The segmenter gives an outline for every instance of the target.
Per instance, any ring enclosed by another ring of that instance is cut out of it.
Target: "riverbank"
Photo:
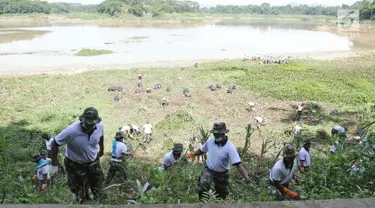
[[[141,18],[136,17],[132,15],[124,15],[117,17],[113,17],[103,14],[79,13],[73,13],[66,15],[60,15],[54,14],[46,15],[42,14],[20,15],[0,15],[0,24],[4,24],[9,23],[13,24],[15,23],[36,22],[63,23],[90,23],[113,24],[117,24],[121,23],[125,24],[150,23],[166,23],[170,24],[193,23],[216,23],[225,20],[273,20],[282,21],[327,22],[335,21],[335,17],[329,16],[319,16],[297,15],[257,15],[235,14],[208,14],[204,13],[164,14],[159,17],[154,18],[147,15]]]

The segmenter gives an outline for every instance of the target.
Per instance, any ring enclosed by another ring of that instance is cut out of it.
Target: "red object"
[[[142,76],[143,74],[140,70],[138,73],[138,76]]]

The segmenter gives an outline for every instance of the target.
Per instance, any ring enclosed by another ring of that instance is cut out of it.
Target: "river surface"
[[[352,50],[353,43],[347,37],[343,37],[327,32],[309,30],[314,27],[294,25],[285,25],[249,24],[245,25],[211,24],[196,26],[176,26],[172,27],[158,26],[125,26],[113,27],[90,24],[78,24],[53,25],[32,27],[19,27],[5,28],[0,26],[0,34],[11,34],[13,30],[46,31],[50,32],[31,38],[4,43],[0,43],[0,73],[23,72],[44,72],[56,70],[73,70],[77,71],[91,69],[119,69],[133,67],[158,66],[173,64],[193,63],[198,60],[233,58],[241,58],[245,55],[266,54],[286,54],[328,52],[338,51],[343,52]],[[87,57],[76,56],[75,53],[84,48],[99,50],[103,49],[113,51],[113,54]]]

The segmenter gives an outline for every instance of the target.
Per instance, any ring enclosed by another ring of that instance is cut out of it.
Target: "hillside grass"
[[[334,124],[347,125],[351,136],[359,125],[374,118],[374,113],[368,109],[375,103],[375,60],[372,55],[337,61],[294,60],[291,65],[260,65],[257,61],[249,62],[240,61],[200,63],[198,70],[191,66],[183,70],[176,68],[157,68],[143,69],[143,88],[137,88],[137,73],[139,69],[103,71],[93,71],[77,74],[42,75],[6,78],[0,78],[0,96],[4,99],[1,106],[0,123],[7,151],[7,155],[0,151],[2,157],[13,163],[2,163],[2,167],[9,167],[16,178],[20,175],[24,178],[32,177],[32,165],[29,161],[31,156],[40,150],[41,141],[40,134],[46,132],[54,136],[68,125],[76,120],[86,107],[93,106],[97,108],[104,123],[105,131],[105,148],[106,154],[102,159],[103,171],[107,171],[112,138],[119,127],[130,123],[142,126],[148,119],[154,127],[153,142],[146,144],[146,149],[137,151],[136,158],[130,160],[127,168],[132,189],[128,194],[138,194],[134,180],[139,178],[142,183],[148,181],[155,187],[152,191],[142,196],[138,203],[177,203],[178,198],[183,203],[197,203],[197,194],[196,183],[203,165],[187,162],[171,174],[158,174],[153,168],[160,166],[162,156],[170,150],[175,142],[182,142],[187,149],[192,138],[198,136],[198,125],[208,130],[215,121],[225,121],[230,131],[229,138],[239,148],[243,147],[247,124],[254,124],[253,119],[257,115],[265,117],[265,125],[261,127],[261,132],[255,130],[251,138],[251,147],[245,159],[244,164],[251,174],[261,179],[261,184],[248,186],[236,183],[239,179],[235,169],[231,171],[231,193],[228,202],[265,201],[274,200],[267,193],[265,181],[269,170],[277,159],[277,154],[285,142],[291,142],[290,130],[295,126],[293,119],[296,113],[296,107],[301,101],[309,105],[303,116],[303,134],[319,136],[312,149],[314,173],[307,175],[303,183],[293,185],[310,199],[329,199],[359,197],[372,197],[371,186],[364,180],[347,176],[345,171],[337,172],[337,168],[346,169],[350,168],[350,160],[359,152],[355,149],[350,149],[334,157],[328,155],[330,144],[329,132]],[[65,184],[66,178],[61,175],[56,189],[46,195],[31,194],[30,182],[18,179],[20,186],[8,186],[6,203],[71,203],[73,199]],[[119,204],[128,203],[116,187],[108,191],[109,196],[104,203]],[[256,102],[255,112],[248,112],[246,108],[249,101]],[[106,89],[112,86],[122,86],[124,90],[120,92],[110,92]],[[235,83],[238,88],[231,94],[226,94],[226,88]],[[208,85],[222,84],[222,89],[212,91],[208,89]],[[160,106],[161,97],[166,97],[170,102],[170,106]],[[183,88],[189,88],[192,98],[187,98],[182,95]],[[335,116],[328,115],[336,106],[342,114]],[[123,98],[118,102],[112,101],[115,95]],[[163,88],[156,90],[152,87],[159,83]],[[146,94],[145,88],[152,88],[152,93]],[[141,94],[134,94],[135,89],[141,89]],[[0,178],[2,185],[9,183]],[[137,146],[138,141],[132,140],[133,145]],[[360,185],[361,191],[352,185]],[[208,202],[219,202],[211,198]],[[259,158],[263,151],[265,157]],[[186,195],[186,190],[192,194]],[[172,90],[167,92],[169,86]]]

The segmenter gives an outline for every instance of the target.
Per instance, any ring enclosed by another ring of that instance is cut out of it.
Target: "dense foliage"
[[[335,16],[337,12],[337,9],[360,9],[361,19],[374,19],[375,15],[375,1],[365,0],[359,1],[351,5],[332,6],[328,7],[319,6],[297,5],[272,6],[268,3],[264,3],[260,5],[219,5],[212,7],[201,7],[197,2],[193,1],[161,0],[106,0],[99,5],[89,5],[62,3],[49,3],[45,1],[17,0],[2,0],[0,3],[0,14],[19,13],[43,13],[47,14],[52,13],[66,13],[77,12],[102,13],[109,14],[112,16],[130,13],[136,16],[140,17],[146,14],[151,14],[153,17],[158,16],[164,13],[196,13],[200,12],[209,13],[247,14],[280,15],[324,15]]]

